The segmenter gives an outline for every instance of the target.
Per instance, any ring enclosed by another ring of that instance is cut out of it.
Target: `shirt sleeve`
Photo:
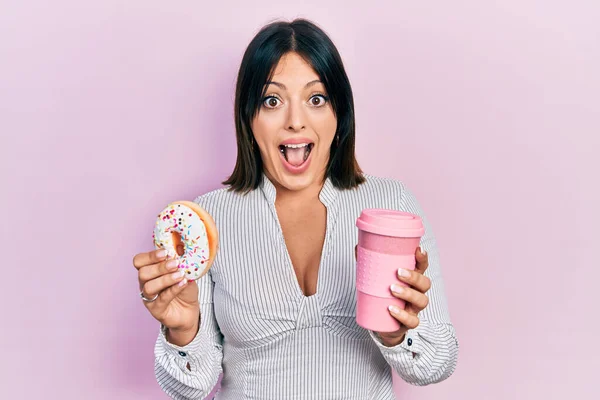
[[[155,355],[155,376],[160,386],[167,395],[176,400],[188,400],[203,399],[209,395],[215,386],[222,371],[222,336],[214,316],[213,295],[213,282],[210,271],[196,281],[199,286],[200,316],[200,323],[199,330],[192,342],[185,346],[178,346],[168,342],[165,335],[167,329],[161,324],[154,351]]]
[[[424,274],[431,279],[431,288],[426,294],[429,299],[429,305],[419,315],[420,323],[416,328],[408,331],[402,343],[392,347],[385,346],[375,332],[369,331],[371,337],[378,347],[387,362],[403,380],[410,384],[422,386],[442,381],[450,376],[456,368],[459,348],[454,328],[451,323],[447,303],[445,296],[438,251],[431,227],[414,195],[401,183],[401,210],[415,214],[421,217],[425,228],[425,232],[419,243],[428,254],[429,265]]]

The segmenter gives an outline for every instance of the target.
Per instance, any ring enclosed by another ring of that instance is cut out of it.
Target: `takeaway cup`
[[[416,250],[424,233],[424,227],[420,217],[407,212],[384,209],[364,209],[356,222],[358,229],[357,266],[356,276],[357,298],[356,321],[363,328],[379,332],[392,332],[400,329],[400,323],[388,312],[388,305],[395,305],[403,309],[406,302],[393,296],[390,287],[393,283],[407,286],[397,278],[397,270],[401,268],[413,270],[416,262],[415,255]]]

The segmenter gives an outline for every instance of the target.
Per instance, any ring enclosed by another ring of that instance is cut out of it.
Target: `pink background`
[[[356,2],[352,7],[348,1],[259,2],[71,1],[3,1],[0,14],[0,98],[2,242],[4,246],[1,336],[2,353],[0,397],[14,399],[165,399],[153,376],[153,345],[159,327],[140,303],[132,255],[151,249],[151,231],[156,213],[171,200],[192,198],[216,187],[232,171],[235,154],[232,114],[234,79],[243,51],[255,32],[271,18],[305,16],[324,26],[340,49],[353,85],[357,114],[357,150],[360,163],[368,173],[402,179],[416,194],[433,225],[439,243],[451,312],[461,345],[458,368],[449,381],[422,389],[396,383],[400,399],[591,399],[600,366],[595,288],[599,280],[598,247],[600,118],[600,8],[596,1],[464,1]]]

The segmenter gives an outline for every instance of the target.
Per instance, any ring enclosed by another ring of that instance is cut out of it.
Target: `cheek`
[[[337,127],[337,120],[333,112],[328,112],[319,117],[317,124],[317,132],[319,132],[320,139],[325,142],[331,142],[334,138]]]
[[[254,120],[251,126],[254,136],[256,140],[259,145],[264,145],[269,139],[273,134],[273,132],[276,132],[275,125],[272,120],[268,117],[264,115],[259,114]]]
[[[265,163],[270,163],[270,159],[274,157],[274,150],[273,143],[279,130],[279,124],[274,120],[273,116],[259,113],[257,117],[252,121],[251,128],[253,133],[261,155],[261,157]]]

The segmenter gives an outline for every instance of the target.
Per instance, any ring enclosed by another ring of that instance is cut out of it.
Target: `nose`
[[[287,121],[286,120],[287,129],[291,131],[296,132],[300,131],[305,128],[305,118],[304,111],[302,105],[297,103],[291,102],[288,110]]]

